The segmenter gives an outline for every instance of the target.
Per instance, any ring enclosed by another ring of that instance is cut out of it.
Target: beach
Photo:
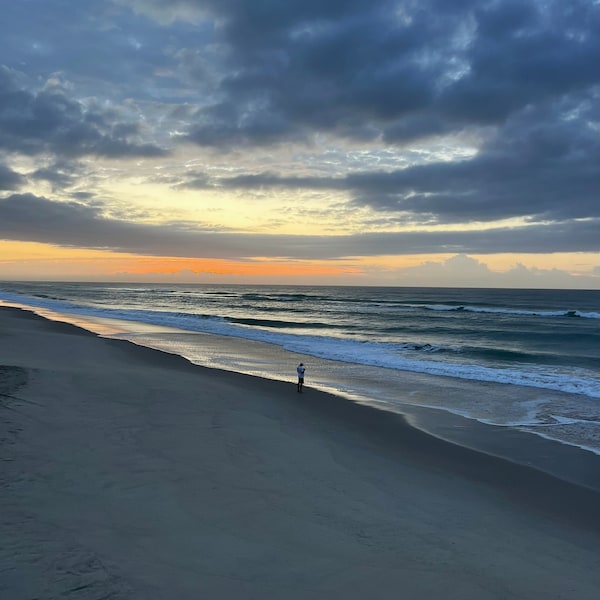
[[[595,599],[600,590],[598,492],[509,461],[448,442],[412,427],[401,417],[309,388],[298,395],[294,379],[287,383],[194,365],[183,358],[116,339],[106,339],[69,324],[46,320],[27,311],[2,307],[0,311],[0,426],[2,460],[0,506],[0,597],[12,600],[66,597],[80,599],[325,599],[337,594],[344,598],[551,599]]]

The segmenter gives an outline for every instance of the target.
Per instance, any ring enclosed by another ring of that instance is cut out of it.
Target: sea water
[[[417,409],[436,411],[499,427],[510,427],[600,454],[600,291],[544,290],[211,285],[176,285],[0,282],[0,298],[4,303],[71,315],[79,324],[106,335],[179,354],[196,363],[295,383],[295,367],[300,360],[307,365],[306,384],[387,410],[412,414]],[[106,329],[107,319],[120,327]]]

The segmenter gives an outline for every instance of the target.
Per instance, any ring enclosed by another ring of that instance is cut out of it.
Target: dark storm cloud
[[[122,121],[115,111],[92,105],[88,106],[69,97],[66,90],[57,85],[33,92],[20,87],[15,76],[8,68],[0,66],[0,149],[30,155],[51,152],[64,157],[74,157],[86,155],[94,155],[110,157],[145,156],[161,156],[166,152],[154,144],[137,142],[139,124]]]
[[[455,82],[438,98],[438,109],[469,121],[501,122],[516,110],[551,98],[560,97],[598,83],[598,53],[597,6],[588,1],[536,3],[516,0],[484,4],[473,13],[477,26],[477,33],[468,51],[469,73]]]
[[[220,20],[219,33],[228,50],[223,60],[224,73],[219,85],[220,101],[199,111],[189,137],[200,144],[265,143],[302,137],[309,131],[330,131],[359,141],[383,133],[389,142],[400,142],[468,126],[500,123],[523,108],[583,90],[597,83],[598,65],[598,6],[586,0],[541,2],[515,0],[451,3],[424,0],[420,2],[367,1],[311,2],[292,0],[285,2],[262,2],[191,0],[174,5],[204,8]],[[138,1],[137,6],[157,9],[158,1]]]
[[[78,182],[84,173],[82,166],[76,161],[64,159],[60,159],[47,166],[39,168],[29,175],[30,179],[34,180],[50,182],[52,189],[62,189],[69,188]]]
[[[0,190],[15,190],[19,188],[24,181],[24,178],[18,173],[14,171],[8,167],[4,165],[0,164]]]
[[[220,82],[220,101],[198,112],[198,122],[190,131],[190,139],[201,144],[217,144],[225,146],[235,143],[265,144],[290,139],[303,140],[312,131],[329,131],[344,137],[360,140],[374,139],[380,132],[380,125],[434,102],[436,82],[446,68],[446,57],[440,52],[431,52],[424,40],[438,39],[440,46],[451,42],[438,21],[430,18],[425,9],[410,10],[412,23],[399,23],[393,2],[292,2],[285,3],[203,2],[222,22],[221,32],[229,50],[225,67],[229,69]]]
[[[600,146],[596,128],[590,125],[597,117],[597,103],[578,97],[572,101],[549,106],[530,107],[512,116],[473,158],[460,161],[426,164],[391,173],[365,173],[350,176],[348,183],[357,196],[356,203],[387,211],[400,210],[412,214],[415,220],[429,219],[439,223],[464,222],[471,220],[488,221],[513,217],[525,217],[538,220],[557,220],[600,216],[598,160]]]
[[[65,246],[96,248],[153,255],[224,258],[283,257],[294,259],[333,259],[347,257],[392,254],[471,253],[484,254],[502,251],[508,246],[513,252],[534,253],[546,251],[549,235],[555,252],[598,251],[600,244],[597,233],[600,220],[560,223],[545,226],[535,225],[524,228],[498,228],[484,231],[445,232],[373,233],[340,236],[282,235],[247,234],[194,230],[188,226],[175,224],[156,226],[109,219],[102,216],[100,207],[92,207],[76,202],[56,202],[29,194],[16,194],[0,200],[0,239],[43,242]]]
[[[1,56],[15,57],[14,68],[26,63],[27,71],[43,77],[62,68],[81,81],[93,79],[104,95],[127,95],[140,98],[168,98],[174,105],[181,102],[180,76],[194,80],[199,107],[188,127],[188,138],[205,145],[262,144],[308,138],[313,131],[328,131],[360,142],[382,136],[392,144],[480,124],[497,124],[524,107],[576,92],[598,83],[598,5],[590,0],[552,1],[520,0],[474,1],[418,0],[288,0],[284,2],[235,0],[90,0],[84,4],[31,0],[8,5],[4,21],[13,25],[0,36]]]

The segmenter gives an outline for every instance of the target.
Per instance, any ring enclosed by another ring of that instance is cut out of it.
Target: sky
[[[4,3],[0,25],[0,280],[27,280],[565,288],[600,289],[599,0],[94,0],[21,0]]]

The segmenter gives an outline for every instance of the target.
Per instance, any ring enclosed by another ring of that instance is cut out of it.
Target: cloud
[[[570,3],[556,2],[524,2],[511,0],[482,4],[473,11],[476,29],[468,50],[468,73],[456,81],[439,100],[450,115],[469,120],[499,123],[515,112],[527,106],[542,104],[548,100],[582,90],[597,83],[598,55],[597,51],[598,33],[592,21],[597,15],[597,6],[584,0]]]
[[[74,157],[93,155],[115,158],[130,157],[150,157],[163,156],[167,153],[156,144],[139,142],[140,130],[139,123],[123,120],[115,109],[102,107],[92,102],[85,104],[70,97],[67,90],[57,82],[53,82],[42,89],[34,92],[20,86],[14,73],[6,67],[0,66],[0,149],[30,155],[37,155],[48,151],[62,157]]]
[[[491,270],[485,263],[466,255],[456,255],[442,262],[429,261],[417,266],[398,270],[393,273],[395,279],[402,281],[403,285],[412,286],[428,286],[434,280],[437,286],[444,287],[502,287],[559,289],[566,287],[581,289],[597,289],[600,282],[597,272],[594,276],[584,276],[572,275],[558,269],[549,269],[529,268],[519,263],[507,270],[500,272]]]
[[[315,176],[291,177],[268,173],[250,173],[216,182],[222,187],[255,188],[278,187],[347,190],[355,207],[367,207],[416,224],[486,222],[514,218],[548,221],[599,217],[600,185],[596,158],[600,155],[598,77],[598,4],[580,0],[571,3],[518,1],[452,3],[451,11],[443,2],[288,2],[280,4],[181,0],[173,10],[202,9],[218,20],[217,38],[227,49],[222,58],[223,73],[214,91],[219,100],[196,109],[185,139],[204,145],[226,149],[315,140],[314,135],[326,133],[341,140],[400,147],[419,140],[470,133],[478,151],[467,159],[438,161],[396,170],[357,172],[344,178]],[[138,10],[157,11],[158,2],[137,1]],[[208,186],[201,177],[190,185]]]
[[[39,167],[29,174],[29,178],[34,181],[44,181],[49,182],[53,190],[61,190],[69,188],[77,184],[80,179],[85,176],[85,171],[82,165],[75,160],[59,159],[46,166]]]
[[[456,161],[432,163],[411,167],[393,172],[356,174],[349,177],[356,204],[370,206],[377,210],[411,213],[415,220],[443,223],[475,221],[491,221],[515,217],[524,217],[537,220],[560,220],[600,216],[600,206],[597,200],[600,194],[597,160],[600,150],[597,128],[592,125],[598,118],[597,99],[576,97],[545,107],[529,107],[514,115],[483,145],[474,157]]]
[[[15,190],[21,186],[25,179],[18,173],[14,171],[8,167],[4,165],[0,164],[0,190]]]
[[[218,25],[213,34],[223,50],[217,57],[222,73],[214,92],[216,100],[198,110],[187,138],[203,145],[264,144],[305,138],[312,132],[326,131],[354,140],[373,139],[382,134],[390,144],[474,126],[501,125],[516,112],[597,86],[598,60],[597,6],[586,0],[544,2],[507,0],[500,2],[453,2],[451,8],[439,0],[369,2],[365,0],[320,2],[297,0],[279,3],[209,0],[173,2],[170,21],[188,14],[211,16]],[[137,0],[135,8],[163,21],[169,20],[167,6],[154,0]]]
[[[446,67],[445,47],[452,43],[439,22],[425,9],[415,10],[408,20],[398,15],[393,2],[291,2],[278,4],[234,2],[201,2],[220,22],[220,41],[228,48],[223,60],[224,74],[218,85],[218,101],[196,112],[197,122],[189,130],[188,139],[202,145],[269,144],[281,141],[310,139],[311,132],[325,131],[354,140],[374,140],[381,132],[381,126],[431,104],[436,95],[436,83]],[[436,40],[437,47],[433,49],[422,42]]]
[[[268,172],[212,179],[203,174],[190,174],[189,186],[202,188],[214,186],[245,189],[268,188],[297,188],[343,190],[351,195],[355,207],[368,206],[375,210],[391,214],[400,213],[405,220],[423,223],[462,223],[472,221],[486,222],[519,217],[533,220],[560,221],[568,219],[597,218],[600,214],[600,182],[597,159],[600,154],[600,140],[597,129],[598,97],[592,103],[586,96],[577,96],[545,107],[527,108],[514,115],[488,139],[475,156],[461,160],[431,162],[395,170],[354,172],[344,176],[284,176]]]
[[[208,231],[182,224],[149,225],[103,217],[101,206],[88,206],[79,202],[56,202],[29,194],[15,194],[0,200],[0,239],[41,242],[73,247],[106,249],[118,252],[131,252],[149,255],[208,258],[232,258],[271,257],[305,259],[336,259],[345,257],[445,253],[462,253],[485,254],[500,252],[507,247],[517,253],[537,253],[547,251],[548,235],[551,239],[555,252],[597,252],[600,246],[597,233],[600,220],[596,220],[517,228],[499,228],[482,231],[435,231],[392,233],[368,233],[353,235],[330,236],[265,234],[249,234],[225,231]]]

